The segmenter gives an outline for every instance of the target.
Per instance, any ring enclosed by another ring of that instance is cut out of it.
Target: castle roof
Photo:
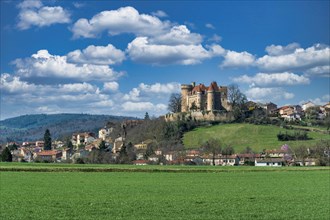
[[[208,91],[212,92],[213,91],[219,91],[219,88],[216,82],[214,81],[213,81],[208,88]]]
[[[192,91],[193,93],[196,92],[201,92],[206,90],[206,88],[204,84],[198,84],[200,85],[195,86]]]

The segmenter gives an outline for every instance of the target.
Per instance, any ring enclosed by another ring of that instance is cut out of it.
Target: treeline
[[[295,141],[302,140],[307,140],[312,139],[308,137],[307,132],[301,132],[297,131],[299,132],[290,133],[286,132],[287,133],[281,133],[281,131],[278,135],[277,133],[277,137],[279,141],[293,141],[297,140]]]
[[[51,132],[54,140],[59,139],[65,139],[65,137],[71,136],[73,132],[80,132],[88,131],[96,133],[100,128],[104,127],[106,121],[118,122],[122,120],[129,119],[134,119],[130,117],[126,117],[106,115],[73,114],[55,114],[51,115],[41,114],[36,115],[26,115],[8,119],[1,121],[1,126],[0,130],[1,134],[0,141],[1,143],[16,141],[20,142],[23,141],[30,141],[35,140],[42,139],[44,131],[48,128]]]

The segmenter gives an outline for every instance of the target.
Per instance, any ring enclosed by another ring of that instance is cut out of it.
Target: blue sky
[[[167,107],[168,100],[171,93],[180,91],[180,84],[193,82],[208,84],[215,80],[221,85],[236,83],[250,100],[262,102],[273,102],[279,105],[298,104],[311,100],[317,104],[324,104],[329,101],[330,74],[329,21],[330,1],[156,1],[41,1],[37,0],[19,1],[8,0],[1,3],[1,119],[25,114],[44,113],[80,113],[126,115],[141,117],[146,113],[157,116],[168,112]]]

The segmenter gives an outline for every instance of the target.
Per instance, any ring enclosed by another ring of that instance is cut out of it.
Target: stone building
[[[230,111],[230,106],[227,99],[227,86],[218,86],[214,80],[208,87],[203,84],[195,85],[195,83],[190,84],[181,84],[181,94],[182,98],[181,105],[181,112],[200,111],[214,111],[225,110]]]

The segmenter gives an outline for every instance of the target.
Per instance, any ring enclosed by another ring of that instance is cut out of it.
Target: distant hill
[[[321,140],[330,140],[330,135],[318,132],[308,131],[307,133],[311,140],[301,141],[279,141],[277,138],[277,134],[280,132],[284,133],[287,132],[294,132],[294,130],[289,130],[272,125],[259,125],[247,124],[241,123],[243,124],[228,124],[218,125],[207,127],[200,127],[188,132],[184,134],[183,141],[185,148],[198,148],[201,144],[207,140],[212,137],[222,140],[223,144],[228,146],[229,145],[234,148],[236,153],[242,152],[247,146],[252,148],[255,151],[260,152],[264,149],[279,149],[282,145],[287,144],[291,147],[294,148],[301,145],[304,146],[308,146],[312,145]]]
[[[44,133],[47,128],[50,130],[53,140],[70,136],[74,132],[80,132],[87,131],[96,132],[107,124],[107,122],[117,122],[128,119],[136,119],[131,117],[104,115],[76,114],[37,114],[33,115],[25,115],[0,121],[0,144],[8,141],[25,141],[42,140]]]

